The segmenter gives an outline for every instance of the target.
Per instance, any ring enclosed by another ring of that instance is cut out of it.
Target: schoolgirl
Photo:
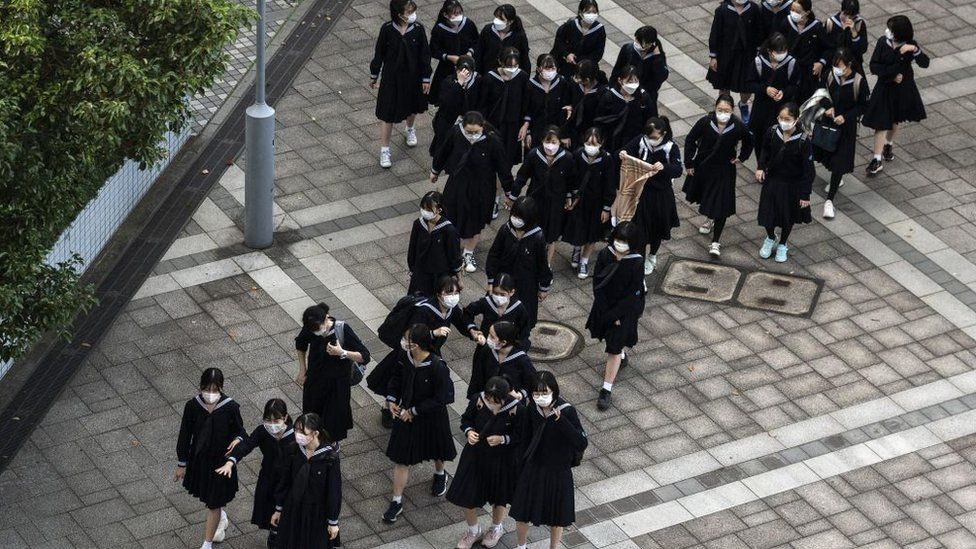
[[[913,62],[922,68],[928,68],[930,60],[914,39],[913,23],[905,16],[899,15],[888,19],[885,35],[877,41],[870,63],[870,70],[878,79],[864,114],[863,124],[875,131],[873,157],[867,168],[868,175],[875,175],[883,170],[883,163],[894,160],[893,144],[900,124],[906,122],[917,122],[926,119],[926,112],[914,76]]]
[[[374,55],[369,67],[370,73],[369,87],[373,89],[379,87],[375,113],[380,122],[380,167],[389,168],[393,165],[390,141],[393,125],[406,120],[406,146],[415,147],[418,141],[414,124],[417,113],[426,111],[428,94],[431,80],[430,50],[425,29],[422,24],[416,22],[416,5],[413,0],[390,0],[390,20],[381,26],[377,40]]]
[[[852,58],[851,64],[854,72],[866,76],[864,69],[863,58],[867,51],[868,41],[867,22],[860,15],[859,0],[841,0],[840,11],[824,20],[824,57],[827,61],[834,59],[837,50],[843,48],[847,50]]]
[[[529,54],[529,44],[521,18],[517,15],[515,7],[510,4],[502,4],[493,11],[493,21],[483,27],[477,42],[474,55],[476,66],[481,73],[486,74],[494,71],[500,66],[505,66],[502,53],[509,48],[515,49],[518,61],[515,65],[528,74],[531,70],[531,64]]]
[[[464,14],[463,8],[459,0],[445,0],[438,14],[437,21],[431,31],[430,40],[430,53],[433,59],[438,60],[438,64],[433,74],[429,95],[430,103],[438,105],[440,101],[440,89],[443,83],[457,72],[457,65],[462,56],[472,56],[478,39],[478,29],[474,22],[467,18]],[[471,109],[464,109],[462,113]]]
[[[547,246],[547,261],[551,264],[554,253],[554,244],[562,234],[565,212],[574,208],[578,199],[577,195],[578,183],[575,162],[571,153],[562,147],[558,128],[550,125],[541,136],[541,144],[530,151],[517,173],[512,187],[504,189],[506,193],[506,207],[510,207],[523,188],[528,183],[526,194],[534,199],[539,217],[539,224],[546,238]]]
[[[570,526],[575,520],[575,503],[572,467],[576,456],[582,454],[588,443],[587,438],[575,409],[560,397],[559,386],[552,372],[543,371],[538,374],[532,393],[533,402],[525,412],[519,454],[523,460],[509,515],[516,520],[517,549],[526,549],[529,524],[550,526],[550,549],[559,548],[564,526]]]
[[[585,131],[593,127],[600,98],[607,88],[602,82],[606,78],[600,74],[597,64],[588,60],[582,60],[576,65],[578,70],[569,87],[571,91],[571,102],[572,108],[570,117],[563,125],[560,132],[564,137],[564,141],[568,142],[567,147],[576,148],[582,146],[583,141],[582,137]]]
[[[461,428],[465,435],[466,443],[461,452],[456,473],[446,496],[447,500],[462,508],[467,528],[456,547],[460,549],[470,549],[480,540],[482,546],[490,548],[497,545],[503,533],[503,522],[514,491],[518,473],[517,451],[519,447],[524,411],[519,399],[510,396],[511,386],[504,377],[494,376],[485,381],[483,390],[469,396],[469,403],[461,419]],[[477,513],[486,503],[492,506],[492,525],[486,533],[479,525]]]
[[[452,276],[444,276],[436,281],[433,294],[430,299],[422,301],[415,306],[414,312],[411,316],[410,324],[423,324],[432,329],[434,352],[438,353],[452,331],[450,327],[452,325],[462,334],[473,339],[473,334],[469,329],[462,309],[459,305],[461,286],[456,278]]]
[[[644,272],[647,276],[652,273],[657,264],[657,254],[662,241],[671,239],[671,229],[680,225],[672,184],[673,179],[680,176],[683,172],[679,148],[672,140],[672,132],[668,119],[663,117],[650,118],[645,126],[644,135],[634,138],[619,155],[622,160],[625,154],[652,165],[653,174],[645,183],[637,205],[633,220],[639,231],[643,246],[634,252],[640,253],[644,251],[643,245],[647,246],[649,251],[644,263]]]
[[[223,393],[224,377],[219,368],[207,368],[201,375],[199,387],[200,393],[185,404],[176,447],[177,463],[174,473],[174,482],[180,481],[189,494],[199,499],[207,508],[203,543],[200,549],[211,549],[213,542],[223,542],[229,520],[223,509],[234,497],[238,489],[238,478],[235,470],[228,478],[216,472],[225,461],[225,457],[234,438],[246,436],[238,403]]]
[[[773,33],[780,32],[781,25],[789,18],[790,10],[793,0],[761,0],[758,2],[760,9],[760,43],[768,39]]]
[[[434,341],[430,328],[423,324],[414,324],[407,330],[401,343],[402,353],[398,352],[398,365],[389,381],[386,399],[390,411],[395,420],[385,454],[394,462],[392,499],[382,519],[387,523],[394,523],[403,510],[402,495],[409,478],[409,467],[425,461],[434,460],[435,472],[431,487],[431,494],[436,497],[444,495],[447,491],[448,480],[444,462],[454,460],[456,454],[446,406],[454,402],[454,388],[447,365],[435,352]]]
[[[472,371],[467,396],[470,398],[485,389],[487,380],[495,376],[503,376],[512,387],[512,397],[527,400],[536,371],[529,357],[524,350],[519,348],[518,329],[514,323],[506,321],[496,321],[489,329],[483,343],[476,348],[472,361]]]
[[[568,213],[562,239],[573,246],[571,265],[576,269],[579,280],[587,278],[589,271],[588,263],[595,243],[603,241],[610,218],[610,209],[616,196],[616,191],[618,182],[613,157],[603,146],[604,140],[601,131],[594,127],[583,133],[583,144],[574,154],[577,176],[579,180],[578,201],[575,207]]]
[[[755,95],[750,120],[748,126],[754,137],[756,151],[761,151],[768,128],[776,123],[777,114],[782,106],[796,99],[800,76],[796,60],[788,52],[788,44],[785,37],[777,31],[766,39],[754,61],[748,82],[748,86]]]
[[[278,547],[282,549],[330,549],[340,547],[339,524],[342,500],[342,479],[340,467],[339,445],[331,440],[320,417],[314,413],[306,413],[295,420],[294,433],[295,444],[291,445],[291,452],[283,457],[277,488],[275,492],[276,506],[270,522],[279,529]]]
[[[420,293],[427,296],[433,296],[435,282],[445,276],[455,276],[459,277],[463,276],[460,239],[457,230],[450,220],[443,217],[441,192],[429,191],[420,200],[420,218],[414,221],[407,252],[407,263],[410,274],[408,293]]]
[[[516,295],[516,286],[514,277],[503,272],[496,275],[490,289],[484,297],[470,303],[464,309],[465,317],[468,321],[468,328],[477,343],[483,344],[490,327],[498,321],[508,321],[516,327],[516,338],[519,348],[527,349],[531,326],[528,311]],[[476,318],[481,315],[481,323],[476,325]]]
[[[647,121],[658,114],[655,96],[641,87],[638,70],[635,66],[629,65],[610,78],[613,86],[599,98],[594,124],[605,138],[605,149],[614,155],[629,142],[640,134]]]
[[[727,218],[736,213],[735,194],[736,167],[749,158],[753,149],[753,137],[746,125],[733,116],[734,101],[730,95],[720,95],[715,104],[715,110],[701,118],[692,128],[686,137],[684,151],[686,175],[683,190],[689,203],[699,204],[698,212],[706,217],[706,222],[698,229],[701,234],[713,233],[709,254],[717,258],[721,255],[720,242]]]
[[[749,0],[725,0],[715,10],[709,37],[709,62],[707,79],[721,95],[727,95],[733,92],[739,93],[740,99],[739,106],[742,120],[747,124],[750,117],[749,101],[751,96],[746,83],[750,70],[750,66],[760,43],[761,28],[760,9]]]
[[[621,46],[618,56],[611,73],[610,82],[614,83],[623,78],[629,78],[630,71],[626,67],[634,67],[640,83],[639,87],[650,96],[649,101],[653,106],[653,111],[649,116],[657,116],[657,102],[659,90],[669,75],[666,55],[658,37],[657,30],[651,26],[644,26],[637,29],[634,42]]]
[[[545,300],[552,285],[553,274],[546,256],[546,238],[538,224],[535,201],[532,197],[520,197],[513,203],[509,220],[498,232],[488,254],[485,268],[489,289],[493,288],[500,273],[504,271],[512,275],[516,282],[516,293],[528,313],[529,331],[534,327],[538,317],[538,307],[540,302]]]
[[[824,56],[824,30],[823,25],[816,17],[812,9],[811,0],[792,0],[789,17],[782,23],[779,29],[786,39],[789,46],[789,54],[796,60],[799,77],[798,91],[795,99],[797,104],[801,104],[809,98],[817,88],[821,80],[821,73],[826,64]]]
[[[617,225],[611,233],[610,244],[599,252],[594,272],[593,287],[593,303],[585,325],[592,337],[605,342],[606,363],[603,383],[598,395],[597,406],[601,411],[610,408],[612,387],[619,370],[627,365],[624,347],[633,347],[638,342],[638,321],[643,312],[646,289],[640,252],[640,233],[633,223],[624,221]]]
[[[799,110],[795,103],[788,103],[778,112],[778,125],[769,129],[763,148],[758,157],[756,178],[762,185],[757,217],[758,224],[766,229],[767,236],[760,249],[759,256],[766,260],[771,256],[775,246],[775,260],[781,263],[787,261],[788,249],[788,239],[795,223],[811,223],[810,194],[815,173],[810,142],[805,137],[798,123]],[[778,240],[774,231],[778,226],[781,230]]]
[[[598,66],[603,56],[606,43],[606,31],[599,19],[599,11],[597,0],[580,0],[576,17],[570,19],[558,27],[551,53],[555,57],[559,72],[564,78],[571,79],[578,71],[579,63],[585,59]]]
[[[460,123],[466,113],[480,108],[482,99],[481,95],[484,83],[484,77],[476,71],[473,58],[467,55],[462,55],[454,65],[456,71],[444,77],[439,90],[439,106],[433,119],[432,124],[434,135],[429,148],[429,152],[432,158],[437,156],[440,149],[452,129]]]
[[[499,60],[500,64],[486,76],[483,90],[481,112],[485,115],[485,119],[496,129],[510,166],[521,162],[523,141],[527,130],[525,123],[529,73],[519,67],[519,50],[507,48],[501,52]]]
[[[484,117],[478,111],[469,111],[464,116],[460,124],[451,128],[443,144],[433,158],[430,180],[434,184],[445,169],[449,175],[445,184],[442,199],[443,214],[455,227],[459,237],[462,251],[461,258],[466,272],[474,272],[477,268],[474,253],[482,231],[491,218],[497,179],[510,186],[512,178],[510,163],[498,135],[486,125]]]
[[[260,529],[269,531],[267,545],[269,549],[275,549],[277,545],[277,528],[271,525],[271,519],[275,511],[275,491],[278,481],[279,469],[286,456],[289,456],[295,439],[286,403],[281,398],[272,398],[266,402],[263,413],[263,422],[246,437],[237,436],[231,444],[233,448],[225,464],[216,471],[227,478],[232,476],[236,465],[256,448],[261,449],[262,459],[254,494],[251,522]]]
[[[303,326],[295,340],[299,369],[296,381],[303,389],[303,413],[316,413],[322,418],[332,441],[344,440],[353,425],[351,406],[351,375],[352,363],[367,364],[370,360],[370,353],[351,326],[328,315],[330,307],[323,303],[306,308],[302,315]]]
[[[526,99],[526,118],[522,128],[525,132],[523,141],[527,150],[538,145],[549,126],[562,126],[571,116],[573,95],[568,81],[557,73],[555,57],[547,53],[539,56],[536,66],[536,73],[529,81]]]
[[[827,74],[825,84],[833,104],[824,114],[824,119],[832,123],[839,131],[839,137],[835,151],[827,151],[814,147],[814,156],[831,174],[823,210],[823,218],[832,219],[835,215],[834,201],[844,174],[852,173],[854,169],[857,138],[858,120],[867,105],[870,92],[867,80],[854,70],[855,55],[844,47],[835,50],[831,71]]]

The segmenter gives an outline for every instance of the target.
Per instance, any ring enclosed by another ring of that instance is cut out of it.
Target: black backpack
[[[417,292],[413,294],[409,294],[399,299],[377,330],[377,334],[380,340],[392,349],[399,349],[401,340],[408,327],[414,311],[415,306],[427,300],[427,298]]]

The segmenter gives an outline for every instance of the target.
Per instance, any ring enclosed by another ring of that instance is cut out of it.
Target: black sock
[[[842,178],[843,174],[837,173],[832,172],[829,184],[829,188],[827,196],[827,200],[834,200],[834,199],[839,188],[839,185]]]
[[[716,243],[719,242],[722,233],[725,227],[727,218],[722,218],[714,219],[713,234],[712,242]]]
[[[775,227],[767,227],[765,228],[767,236],[767,237],[772,240],[776,240]]]
[[[650,254],[655,256],[658,252],[662,243],[660,239],[655,239],[651,241],[650,246]]]
[[[792,224],[781,228],[781,233],[779,241],[779,245],[786,245],[792,229]]]

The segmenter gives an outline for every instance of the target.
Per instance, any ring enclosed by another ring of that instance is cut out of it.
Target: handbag
[[[832,153],[837,150],[841,132],[841,127],[831,122],[820,120],[814,126],[811,141],[812,145],[826,152]]]
[[[351,368],[350,386],[356,386],[363,380],[366,370],[366,365],[350,360]],[[344,348],[344,330],[345,322],[336,319],[334,329],[340,346]]]

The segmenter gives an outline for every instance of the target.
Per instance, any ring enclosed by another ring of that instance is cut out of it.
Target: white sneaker
[[[830,185],[829,180],[826,186],[825,184],[824,192],[829,192],[830,189]],[[842,179],[841,179],[838,185],[838,189],[844,186],[845,184],[844,180]]]
[[[710,246],[709,253],[712,256],[717,258],[721,256],[720,243],[716,242],[712,242]]]
[[[406,145],[409,147],[415,147],[418,143],[418,139],[416,133],[416,129],[413,127],[407,127],[406,130]]]
[[[226,536],[226,529],[229,524],[229,520],[227,514],[222,509],[220,519],[217,526],[213,539],[213,543],[219,543],[224,541]]]
[[[710,219],[706,219],[706,220],[699,228],[699,234],[707,234],[711,233],[714,227],[714,221]]]
[[[823,217],[826,219],[833,219],[835,216],[835,209],[833,204],[831,200],[827,200],[824,204],[823,211]]]
[[[652,274],[656,266],[657,260],[656,255],[649,255],[644,264],[644,274],[648,275]]]
[[[456,545],[456,549],[470,549],[482,538],[484,534],[481,528],[479,526],[477,533],[472,533],[471,531],[466,529],[461,538]]]
[[[462,257],[465,272],[470,273],[474,273],[477,269],[477,264],[473,254],[469,254],[465,253]]]
[[[390,148],[381,148],[380,155],[380,159],[379,163],[382,168],[390,168],[392,165],[392,154]]]

